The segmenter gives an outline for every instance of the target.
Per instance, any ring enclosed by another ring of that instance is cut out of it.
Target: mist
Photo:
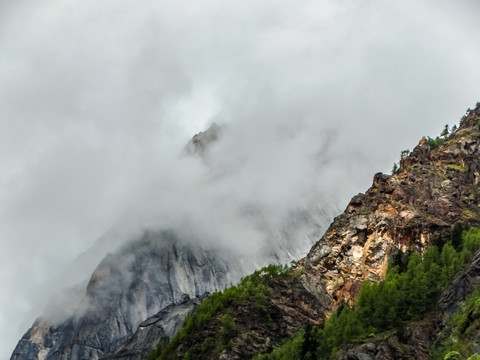
[[[479,100],[478,41],[480,33],[476,18],[480,5],[475,1],[355,1],[218,1],[85,0],[43,1],[0,2],[0,219],[0,257],[0,353],[8,357],[21,336],[39,314],[53,292],[74,284],[58,279],[74,260],[106,233],[114,233],[112,247],[119,246],[141,229],[170,227],[192,232],[212,246],[217,244],[255,253],[267,240],[255,217],[247,212],[253,208],[271,228],[281,228],[291,212],[315,208],[331,216],[345,208],[350,197],[369,188],[374,172],[390,172],[402,149],[412,149],[423,135],[437,136],[447,122],[452,125]],[[214,122],[226,126],[221,138],[201,157],[184,155],[183,148],[193,135],[208,128]],[[79,278],[88,278],[95,259],[75,271]]]

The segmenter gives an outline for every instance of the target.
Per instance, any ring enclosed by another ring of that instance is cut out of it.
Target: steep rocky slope
[[[384,277],[390,257],[398,250],[421,250],[439,238],[445,238],[451,235],[455,224],[459,223],[468,226],[478,226],[480,222],[480,190],[478,186],[480,179],[480,132],[478,123],[480,119],[480,105],[461,120],[458,130],[446,141],[434,149],[424,137],[416,148],[401,161],[400,169],[394,175],[376,174],[372,186],[365,194],[360,194],[354,197],[343,214],[336,218],[322,239],[315,244],[301,264],[306,272],[304,279],[305,283],[319,285],[326,289],[334,304],[344,301],[349,302],[355,297],[364,278],[377,281]]]
[[[363,343],[346,346],[336,354],[336,359],[340,360],[407,359],[412,358],[422,360],[432,359],[432,349],[440,346],[448,335],[449,330],[447,324],[450,318],[463,304],[468,295],[472,293],[480,281],[480,251],[478,251],[470,261],[468,266],[459,274],[443,292],[438,302],[438,310],[425,316],[422,320],[412,322],[399,329],[383,334],[375,339],[369,339]],[[480,351],[477,334],[476,352]]]
[[[272,310],[280,304],[288,303],[290,311],[280,312],[261,333],[257,333],[254,341],[245,341],[245,334],[252,328],[260,326],[251,314],[252,302],[235,304],[232,311],[236,324],[247,324],[223,346],[204,350],[205,340],[215,333],[220,334],[223,326],[218,320],[222,313],[217,314],[196,330],[197,336],[178,342],[174,341],[162,358],[182,358],[188,355],[188,349],[197,349],[196,359],[245,359],[278,346],[281,341],[278,330],[284,324],[291,324],[288,332],[292,333],[304,326],[319,323],[343,302],[352,304],[364,280],[380,281],[384,278],[390,259],[400,251],[422,251],[426,246],[450,237],[457,223],[467,227],[480,225],[479,191],[480,171],[480,104],[461,120],[459,128],[444,141],[423,138],[411,153],[402,159],[399,169],[393,175],[376,174],[372,186],[365,194],[359,194],[352,199],[344,213],[336,218],[322,238],[313,246],[308,255],[297,263],[288,277],[269,284],[270,298],[267,307]],[[423,333],[424,325],[408,329],[413,344],[423,336],[429,338],[429,332]],[[290,316],[302,308],[314,309],[305,317],[297,317],[292,325]],[[392,352],[382,358],[403,358],[401,354]],[[283,292],[279,298],[279,290],[284,288],[303,289],[299,291]],[[457,289],[445,294],[445,300],[454,293],[462,293]],[[473,273],[478,270],[474,261],[470,266],[474,268]],[[366,344],[374,352],[376,345]]]

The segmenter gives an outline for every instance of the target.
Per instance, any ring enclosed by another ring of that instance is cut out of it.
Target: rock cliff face
[[[51,321],[48,315],[39,319],[25,335],[13,353],[12,359],[97,359],[113,351],[123,342],[129,339],[143,321],[159,312],[170,304],[183,304],[187,298],[193,298],[218,289],[222,289],[238,281],[240,277],[254,266],[250,263],[243,263],[227,251],[209,251],[193,245],[182,243],[172,232],[148,233],[140,241],[136,241],[114,254],[107,256],[100,264],[91,277],[84,295],[72,316],[57,323]],[[164,329],[165,335],[171,335],[177,324],[173,324],[169,329]]]
[[[424,137],[416,148],[401,161],[400,169],[394,175],[376,174],[372,186],[365,194],[359,194],[353,198],[344,213],[336,218],[322,239],[315,244],[301,264],[306,269],[305,284],[320,284],[328,291],[334,305],[342,301],[351,303],[358,291],[363,280],[367,279],[378,281],[384,277],[390,257],[399,250],[420,250],[437,239],[448,237],[457,223],[472,227],[480,224],[480,211],[479,207],[480,193],[478,185],[480,180],[480,132],[478,126],[480,115],[480,106],[463,119],[458,130],[437,148],[433,149]]]
[[[305,247],[281,241],[256,254],[241,255],[234,251],[217,245],[211,248],[202,247],[198,242],[179,239],[173,231],[147,232],[141,239],[131,242],[118,251],[105,257],[93,273],[84,292],[76,291],[73,296],[66,296],[66,303],[55,302],[33,325],[19,342],[12,355],[11,360],[66,360],[111,358],[128,360],[141,358],[164,336],[170,337],[178,330],[187,314],[193,310],[203,296],[237,283],[240,278],[269,263],[289,263]]]
[[[178,330],[187,314],[194,309],[204,295],[236,284],[241,278],[262,265],[291,260],[289,253],[295,253],[293,248],[269,249],[268,254],[260,253],[255,256],[240,255],[228,249],[217,246],[209,250],[192,241],[180,240],[172,231],[147,232],[142,239],[133,242],[103,259],[92,275],[84,294],[79,294],[81,300],[69,298],[70,304],[57,304],[42,317],[38,319],[20,341],[13,353],[11,360],[30,359],[52,360],[63,359],[97,359],[107,357],[119,359],[137,359],[145,354],[164,336],[170,337]],[[66,319],[56,316],[59,307],[68,306],[72,313]]]
[[[217,141],[224,128],[214,123],[205,131],[197,134],[189,141],[185,147],[185,151],[190,155],[195,154],[202,156],[207,148],[213,143]]]
[[[158,313],[144,321],[139,325],[137,330],[131,338],[120,346],[112,353],[101,358],[102,359],[122,359],[139,360],[145,358],[151,350],[157,343],[173,336],[180,328],[185,317],[192,312],[204,297],[197,297],[193,299],[186,297],[182,303],[178,304],[172,304],[164,308]]]

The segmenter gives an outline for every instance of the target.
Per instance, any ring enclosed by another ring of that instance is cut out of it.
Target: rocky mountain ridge
[[[336,218],[322,239],[314,245],[307,256],[301,262],[306,271],[305,282],[310,283],[322,283],[329,294],[334,305],[342,301],[351,303],[358,291],[363,280],[368,279],[379,282],[385,275],[389,259],[396,251],[410,249],[420,251],[436,239],[450,236],[456,223],[466,226],[478,226],[480,222],[479,193],[478,186],[480,179],[480,132],[478,122],[480,118],[480,106],[478,106],[462,120],[458,129],[444,143],[433,149],[428,140],[423,138],[410,154],[402,159],[400,168],[394,175],[376,174],[371,188],[364,194],[359,194],[352,199],[344,213]]]

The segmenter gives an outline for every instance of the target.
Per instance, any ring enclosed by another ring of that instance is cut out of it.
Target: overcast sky
[[[282,218],[284,209],[300,208],[313,200],[325,208],[344,207],[350,197],[367,189],[375,172],[389,172],[403,149],[412,149],[423,135],[437,136],[447,122],[452,125],[480,99],[478,1],[348,0],[250,0],[238,1],[212,0],[61,0],[0,1],[0,242],[0,358],[8,358],[16,343],[40,311],[50,292],[64,286],[55,280],[76,257],[118,224],[161,226],[188,224],[195,231],[208,221],[209,236],[219,240],[246,225],[235,220],[238,204],[259,203],[274,221]],[[178,156],[191,135],[206,129],[214,121],[227,125],[226,135],[210,152],[206,163]]]

